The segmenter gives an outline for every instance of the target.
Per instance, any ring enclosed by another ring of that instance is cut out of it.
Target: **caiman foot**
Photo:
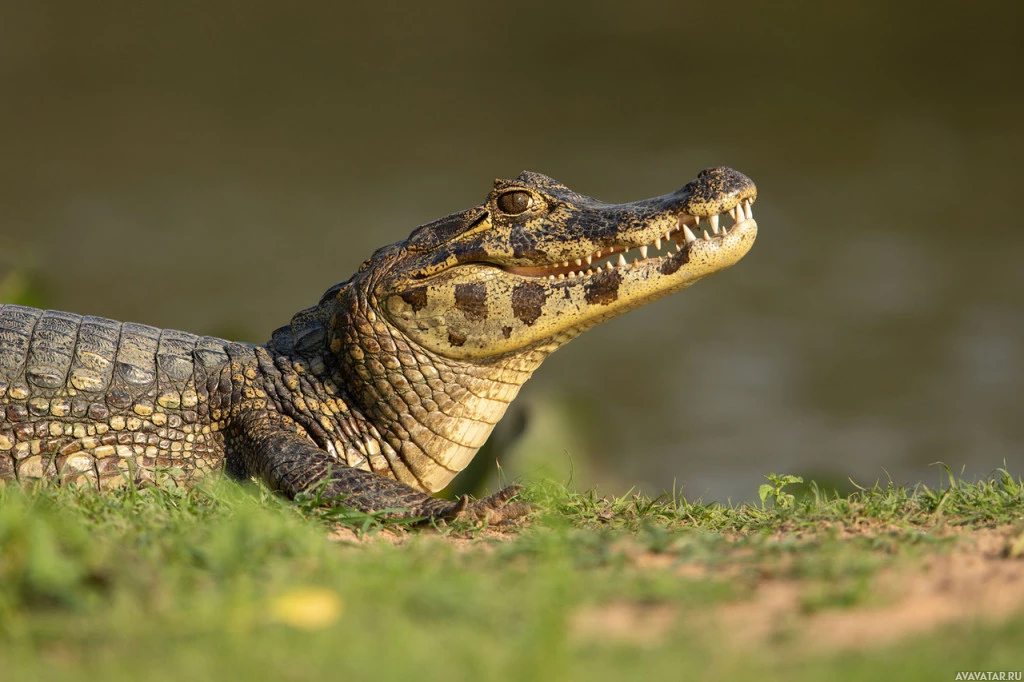
[[[531,510],[531,506],[527,503],[510,501],[522,490],[522,486],[514,485],[505,488],[498,492],[479,500],[471,501],[468,495],[462,495],[453,512],[452,518],[459,521],[482,521],[490,525],[496,525],[509,522],[527,515]]]

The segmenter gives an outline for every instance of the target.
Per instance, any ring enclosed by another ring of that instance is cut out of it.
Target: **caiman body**
[[[483,204],[417,228],[407,240],[379,249],[352,278],[327,290],[318,305],[299,312],[260,346],[87,316],[0,304],[0,481],[46,479],[109,488],[165,475],[187,485],[206,472],[222,469],[239,478],[255,477],[290,497],[307,492],[365,511],[392,510],[392,515],[437,518],[465,515],[499,520],[522,513],[511,488],[474,503],[431,498],[467,465],[522,386],[548,354],[597,323],[685,287],[738,261],[750,248],[758,231],[749,208],[757,196],[753,182],[732,169],[708,169],[675,193],[630,204],[606,204],[578,194],[545,176],[526,172],[513,180],[499,180]]]

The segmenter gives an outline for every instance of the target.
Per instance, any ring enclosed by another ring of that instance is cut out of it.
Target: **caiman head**
[[[346,384],[368,387],[357,399],[383,430],[399,423],[396,437],[390,439],[397,450],[414,438],[415,424],[423,424],[429,432],[417,445],[430,462],[405,462],[422,489],[437,490],[466,465],[530,374],[549,353],[597,323],[686,287],[739,261],[750,250],[758,230],[751,211],[757,188],[747,177],[727,167],[702,170],[693,181],[673,193],[632,203],[609,204],[584,196],[541,174],[525,172],[513,180],[498,180],[482,204],[417,228],[406,241],[379,249],[349,282],[331,292],[330,340]]]

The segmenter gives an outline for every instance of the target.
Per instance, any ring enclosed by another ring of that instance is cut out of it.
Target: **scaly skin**
[[[595,324],[689,285],[738,261],[752,246],[757,229],[748,209],[757,196],[753,182],[733,170],[709,168],[678,192],[632,204],[609,205],[575,193],[544,175],[524,173],[514,180],[499,182],[483,204],[416,229],[408,240],[380,248],[353,277],[327,291],[318,305],[300,312],[266,344],[257,346],[135,324],[0,304],[0,481],[41,479],[107,488],[153,479],[160,471],[186,486],[205,473],[223,468],[237,478],[255,477],[290,497],[307,492],[363,511],[383,511],[394,517],[509,519],[525,513],[512,487],[477,502],[431,498],[469,463],[520,388],[547,355]],[[732,211],[737,222],[717,235],[718,215]],[[624,265],[618,255],[634,247],[642,258]],[[714,227],[701,239],[700,219]],[[666,256],[648,252],[665,246]]]

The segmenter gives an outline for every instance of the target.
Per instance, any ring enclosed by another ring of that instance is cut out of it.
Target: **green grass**
[[[760,679],[953,679],[957,670],[1020,670],[1024,613],[991,625],[968,618],[865,651],[807,646],[815,633],[803,626],[817,616],[884,607],[894,595],[875,588],[875,577],[898,568],[913,571],[929,558],[963,550],[980,530],[1009,527],[1002,562],[1020,561],[1024,496],[1022,481],[999,469],[990,479],[968,483],[952,477],[940,488],[877,487],[847,496],[826,495],[811,485],[807,494],[788,498],[788,482],[776,476],[765,504],[732,506],[628,495],[611,500],[549,484],[532,485],[525,493],[538,511],[528,525],[502,533],[461,525],[413,530],[363,515],[289,504],[259,489],[213,480],[190,492],[157,487],[111,495],[71,489],[0,489],[0,670],[4,679],[137,680],[240,679],[585,680],[717,678],[755,676]],[[722,610],[749,603],[765,585],[797,586],[798,605],[767,639],[748,640],[715,619]],[[337,541],[338,533],[352,538],[351,528],[366,542]]]

